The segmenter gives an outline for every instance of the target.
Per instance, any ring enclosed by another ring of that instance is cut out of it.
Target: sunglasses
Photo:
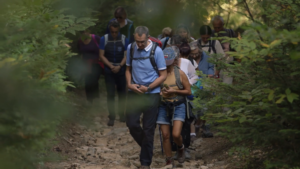
[[[120,16],[118,16],[114,18],[118,19],[122,19],[124,18]]]

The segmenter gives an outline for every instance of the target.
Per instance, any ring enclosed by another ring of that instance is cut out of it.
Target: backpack
[[[141,60],[150,59],[150,61],[154,69],[157,73],[159,76],[159,71],[156,63],[155,60],[154,56],[157,45],[157,43],[153,43],[153,45],[151,49],[150,56],[146,57],[136,58],[132,57],[134,56],[134,47],[136,46],[136,42],[134,42],[131,44],[130,51],[130,62],[132,66],[132,60]]]
[[[92,62],[96,62],[100,65],[102,69],[104,69],[104,65],[102,61],[96,60],[89,60],[88,62],[90,68],[92,63]],[[94,42],[97,46],[99,49],[99,45],[96,39],[95,34],[91,34],[91,37]],[[84,42],[80,39],[79,41],[83,42],[82,43]]]
[[[151,36],[148,38],[153,42],[157,44],[157,47],[158,45],[161,49],[162,47],[162,42],[158,39]]]
[[[231,29],[225,29],[225,31],[229,36],[229,38],[235,38],[236,37],[234,31]],[[236,51],[232,48],[231,47],[231,43],[229,46],[229,51]],[[212,34],[212,35],[210,36],[215,37],[215,32],[213,29]]]
[[[209,47],[209,48],[208,52],[211,53],[211,49],[215,55],[217,53],[215,47],[216,40],[210,40],[208,41],[209,45],[201,45],[202,49],[204,47]],[[202,38],[198,39],[198,43],[201,44],[201,39]]]
[[[125,42],[126,36],[125,35],[121,35],[122,37],[121,38],[123,46],[125,46]],[[105,45],[103,46],[106,46],[108,41],[108,36],[110,35],[106,34],[104,35],[105,41]]]

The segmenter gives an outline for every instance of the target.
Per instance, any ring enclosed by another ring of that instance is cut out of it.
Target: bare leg
[[[182,146],[183,143],[181,134],[182,126],[183,126],[183,122],[179,121],[174,121],[173,124],[174,124],[173,127],[172,135],[175,143],[179,146]]]
[[[172,155],[171,145],[170,138],[170,126],[165,124],[164,124],[160,125],[160,127],[162,132],[163,140],[163,146],[166,157],[171,157]]]

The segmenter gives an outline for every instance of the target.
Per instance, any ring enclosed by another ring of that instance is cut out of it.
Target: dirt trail
[[[140,148],[130,135],[125,123],[120,123],[117,119],[113,127],[106,126],[107,118],[107,113],[99,115],[97,115],[85,125],[80,125],[76,124],[67,129],[67,136],[63,137],[60,142],[59,145],[55,146],[55,150],[61,150],[57,153],[61,153],[67,157],[67,160],[62,162],[48,165],[48,168],[77,169],[136,169],[140,167],[139,156]],[[227,143],[224,139],[217,137],[212,138],[198,138],[189,149],[192,157],[192,159],[188,160],[183,164],[179,164],[176,160],[176,168],[181,168],[192,169],[196,168],[207,169],[225,169],[228,165],[226,161],[227,157],[226,152],[228,148]],[[154,153],[151,168],[170,168],[170,166],[165,167],[165,161],[161,151],[160,137],[158,129],[156,129],[154,147]],[[103,101],[102,104],[94,107],[94,111],[98,110],[106,111],[106,109],[102,107],[106,104]]]

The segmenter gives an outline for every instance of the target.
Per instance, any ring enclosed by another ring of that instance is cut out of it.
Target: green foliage
[[[296,17],[300,7],[300,4],[281,0],[272,1],[272,6],[266,1],[250,1],[261,7],[256,10],[261,11],[253,18],[260,18],[261,23],[254,22],[246,27],[247,31],[242,35],[242,39],[225,39],[231,41],[232,47],[237,51],[228,53],[236,58],[241,59],[241,63],[230,64],[226,64],[222,61],[216,61],[216,56],[212,56],[211,62],[213,62],[234,78],[234,85],[228,85],[213,79],[202,78],[204,89],[197,92],[198,98],[194,101],[199,109],[207,108],[205,117],[208,121],[221,123],[217,128],[221,129],[218,134],[227,138],[238,145],[241,143],[247,143],[246,147],[250,148],[249,158],[252,150],[259,149],[265,153],[264,158],[265,160],[263,168],[290,168],[299,166],[300,150],[299,142],[300,140],[300,102],[299,98],[300,90],[299,80],[300,64],[299,50],[300,34],[299,21]],[[287,7],[291,11],[284,11]],[[269,18],[265,21],[263,17]]]
[[[72,15],[68,15],[62,10],[54,9],[53,4],[60,1],[40,0],[20,0],[18,1],[5,1],[6,8],[1,7],[0,22],[0,102],[1,106],[0,113],[0,162],[2,168],[33,168],[43,157],[42,153],[49,140],[55,136],[57,126],[62,118],[64,118],[69,112],[69,102],[65,96],[66,86],[72,86],[71,82],[63,81],[66,77],[64,73],[68,60],[74,53],[70,52],[67,44],[72,42],[64,36],[68,33],[75,34],[76,31],[84,30],[88,27],[95,25],[94,20],[89,18],[78,18]]]

